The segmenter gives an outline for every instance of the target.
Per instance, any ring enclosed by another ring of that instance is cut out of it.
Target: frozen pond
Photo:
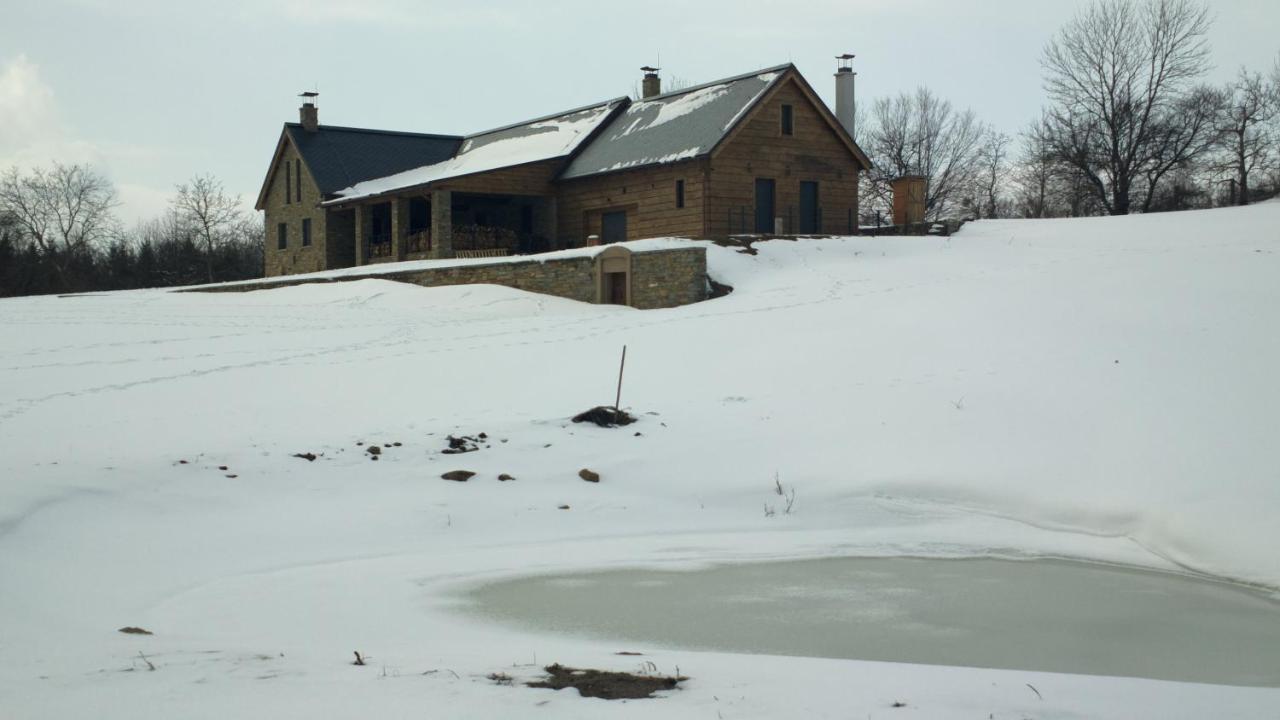
[[[627,570],[528,578],[491,584],[467,593],[467,611],[536,631],[576,634],[618,641],[618,651],[663,647],[1124,676],[1238,685],[1280,687],[1280,605],[1263,594],[1239,586],[1166,574],[1063,561],[944,560],[844,558],[725,566],[690,572]]]

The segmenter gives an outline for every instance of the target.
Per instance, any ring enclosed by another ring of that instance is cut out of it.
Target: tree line
[[[109,180],[90,166],[57,164],[21,172],[16,166],[0,175],[0,296],[146,288],[254,278],[262,276],[264,251],[261,226],[212,175],[199,175],[177,187],[164,214],[126,229],[115,214],[117,193]]]
[[[1280,56],[1267,72],[1241,68],[1234,80],[1221,87],[1201,82],[1211,67],[1207,36],[1212,20],[1208,6],[1193,0],[1096,0],[1060,29],[1044,49],[1041,60],[1047,105],[1016,140],[982,122],[973,111],[959,109],[927,88],[876,100],[856,121],[857,139],[877,167],[862,182],[863,223],[888,222],[892,178],[914,173],[927,178],[926,213],[928,218],[1060,217],[1178,210],[1245,204],[1280,194]]]

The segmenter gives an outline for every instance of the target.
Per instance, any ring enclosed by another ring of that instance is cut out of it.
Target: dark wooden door
[[[819,212],[819,183],[814,181],[800,181],[799,213],[800,211],[798,232],[804,234],[812,234],[821,232]]]
[[[625,211],[603,212],[601,239],[602,243],[606,244],[627,241],[627,217]]]
[[[755,183],[755,233],[772,234],[775,230],[774,224],[775,212],[775,180],[770,178],[756,178]]]
[[[610,304],[623,305],[627,304],[627,272],[610,272],[605,274],[605,302]]]

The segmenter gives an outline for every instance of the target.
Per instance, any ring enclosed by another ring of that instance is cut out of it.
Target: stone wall
[[[551,260],[540,262],[535,260],[489,264],[473,264],[403,273],[396,273],[388,279],[412,283],[426,287],[472,284],[494,284],[591,303],[597,302],[593,258],[582,257]]]
[[[374,278],[406,282],[428,287],[470,284],[494,284],[591,303],[601,303],[603,294],[599,257],[584,256],[540,259],[532,255],[527,260],[470,263],[445,267],[350,275],[333,278],[301,277],[273,282],[249,283],[193,288],[197,292],[244,292],[311,283],[336,282]],[[679,306],[707,299],[706,252],[702,246],[685,247],[631,252],[629,304],[640,309],[653,309]]]
[[[300,157],[290,142],[286,141],[280,164],[274,172],[264,203],[264,272],[267,277],[324,270],[333,267],[326,259],[327,245],[326,212],[318,207],[321,198],[317,187],[304,164],[296,162]],[[302,246],[302,221],[305,217],[311,220],[311,241],[309,246]],[[287,248],[278,250],[278,227],[281,223],[287,227]],[[301,201],[296,200],[299,182],[301,182]],[[302,178],[297,177],[296,169],[301,166]]]
[[[631,278],[631,306],[640,309],[653,309],[679,306],[708,299],[707,265],[705,249],[699,247],[672,251],[637,253],[632,253]]]

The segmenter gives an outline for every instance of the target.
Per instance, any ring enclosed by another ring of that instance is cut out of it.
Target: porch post
[[[391,201],[391,229],[392,255],[396,261],[404,260],[406,256],[407,235],[409,224],[409,200],[394,196]]]
[[[436,258],[450,258],[454,257],[452,242],[452,236],[451,191],[446,189],[433,189],[431,193],[432,243],[432,256]]]
[[[543,202],[543,212],[545,213],[544,226],[544,231],[548,241],[550,250],[554,250],[559,249],[558,228],[558,213],[557,200],[553,195],[545,198]]]
[[[367,264],[366,251],[366,240],[367,224],[366,220],[367,206],[362,204],[357,204],[354,208],[354,228],[355,250],[356,265],[359,266]]]

